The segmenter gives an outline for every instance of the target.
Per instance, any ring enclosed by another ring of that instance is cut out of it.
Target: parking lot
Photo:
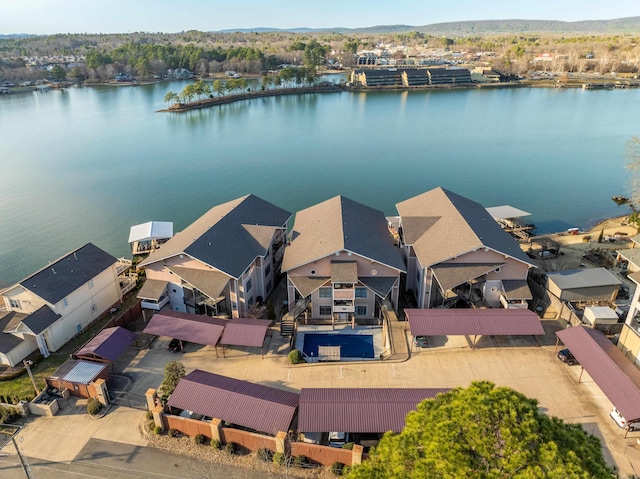
[[[544,321],[546,336],[537,340],[530,337],[479,338],[473,350],[469,344],[473,338],[458,337],[436,338],[430,348],[413,348],[411,358],[401,362],[327,363],[290,366],[286,359],[286,342],[275,329],[265,343],[265,354],[263,358],[257,348],[231,348],[224,353],[219,349],[217,359],[214,347],[187,344],[184,353],[173,353],[168,350],[168,338],[159,338],[146,350],[127,350],[115,366],[115,372],[131,379],[127,392],[133,397],[142,397],[149,388],[156,388],[162,382],[164,365],[171,360],[181,360],[189,372],[195,368],[265,385],[297,391],[304,387],[348,387],[352,388],[379,387],[413,388],[418,387],[465,387],[475,380],[489,380],[500,386],[507,386],[538,400],[541,410],[569,422],[583,424],[586,430],[602,439],[607,460],[618,467],[623,476],[640,471],[640,455],[634,447],[640,432],[631,432],[625,440],[624,433],[609,416],[612,405],[585,371],[579,384],[580,366],[568,366],[555,357],[555,338],[553,332],[559,328],[555,321]],[[87,433],[82,438],[96,437],[117,442],[144,444],[138,432],[143,412],[126,407],[117,407],[101,421],[89,420]],[[31,455],[38,457],[39,422],[46,421],[46,430],[59,431],[70,417],[37,418],[23,431],[24,448]],[[64,457],[68,461],[81,444],[77,444]],[[56,450],[46,450],[47,460],[56,457]],[[100,427],[101,422],[114,422],[113,427]],[[80,434],[74,434],[70,439],[81,442]],[[122,422],[113,417],[118,415],[127,416]],[[74,432],[82,428],[81,424],[74,424]]]

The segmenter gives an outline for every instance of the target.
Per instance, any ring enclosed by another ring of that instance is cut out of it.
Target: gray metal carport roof
[[[571,352],[616,408],[629,423],[640,421],[640,370],[599,330],[578,326],[555,332],[557,336]]]

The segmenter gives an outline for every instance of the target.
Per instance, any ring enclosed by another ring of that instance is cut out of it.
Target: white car
[[[328,438],[328,442],[329,446],[333,447],[342,448],[349,440],[349,434],[344,432],[329,432]]]
[[[640,430],[640,423],[634,422],[636,423],[627,423],[627,421],[614,406],[610,413],[610,415],[617,425],[621,428],[627,428],[630,430]]]

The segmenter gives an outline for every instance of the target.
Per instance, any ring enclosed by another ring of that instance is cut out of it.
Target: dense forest
[[[44,36],[0,37],[0,81],[15,81],[45,79],[76,79],[88,81],[110,81],[118,74],[126,74],[139,79],[162,77],[170,69],[186,69],[203,78],[227,71],[258,75],[283,64],[319,68],[330,66],[348,69],[354,67],[357,52],[383,49],[400,64],[408,59],[441,58],[455,54],[466,64],[481,59],[483,65],[514,74],[521,74],[534,70],[578,72],[588,71],[602,73],[613,72],[637,73],[640,62],[639,34],[538,34],[534,33],[474,34],[443,36],[416,31],[377,33],[362,33],[314,32],[296,33],[281,31],[253,32],[210,32],[189,31],[174,34],[156,33],[109,34],[63,34]],[[535,58],[542,54],[551,54],[555,62],[536,63]]]

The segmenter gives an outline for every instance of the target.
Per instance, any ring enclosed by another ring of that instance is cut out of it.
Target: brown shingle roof
[[[330,267],[331,277],[331,281],[337,283],[356,283],[358,280],[358,264],[354,261],[331,261]]]
[[[532,264],[513,238],[501,228],[481,204],[439,187],[399,203],[396,206],[401,217],[405,244],[412,245],[422,267],[428,267],[483,247],[489,248],[527,264]]]
[[[182,379],[169,399],[168,406],[195,412],[202,415],[220,419],[240,426],[275,435],[279,431],[288,431],[299,403],[299,394],[270,387],[251,383],[199,370],[194,370]]]
[[[166,266],[166,268],[208,296],[212,299],[217,299],[230,280],[229,276],[223,273],[217,271],[173,266]]]
[[[432,267],[432,270],[440,287],[444,290],[449,290],[464,283],[471,281],[496,269],[504,265],[504,263],[482,263],[478,264],[462,263],[441,263]]]
[[[295,223],[291,235],[290,245],[285,249],[282,270],[287,271],[345,250],[401,271],[405,270],[400,251],[394,244],[387,227],[387,221],[382,212],[341,196],[337,196],[296,213]]]

